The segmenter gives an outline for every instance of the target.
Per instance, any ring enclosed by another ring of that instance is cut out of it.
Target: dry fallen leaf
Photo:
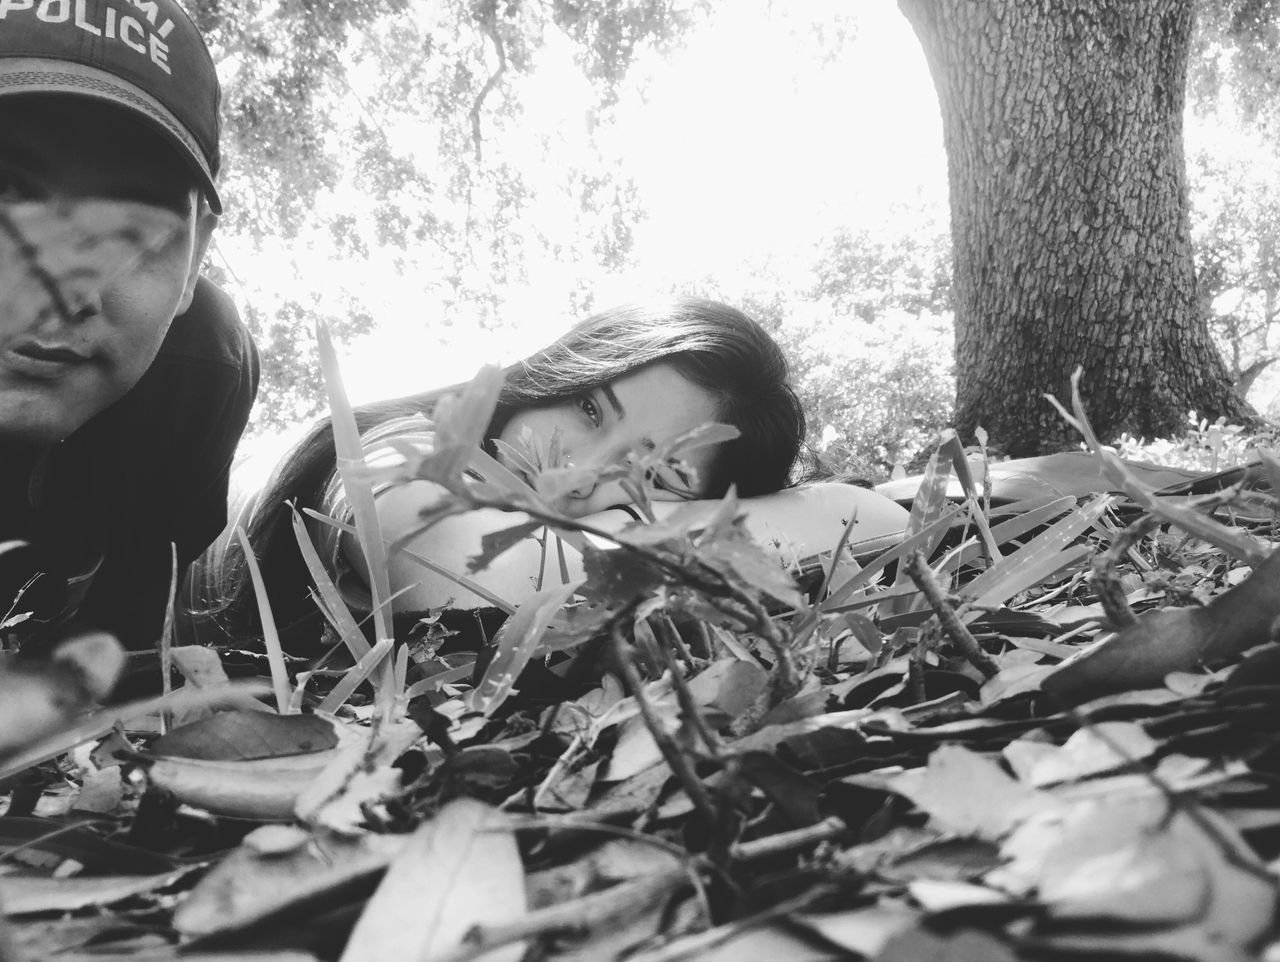
[[[339,730],[333,721],[314,714],[279,715],[267,712],[236,710],[222,712],[174,729],[149,745],[151,755],[215,761],[245,761],[314,753],[334,748],[339,742]]]
[[[891,790],[905,796],[926,813],[940,829],[960,835],[973,835],[990,840],[998,840],[1033,813],[1055,807],[1053,797],[1022,784],[1004,772],[998,763],[960,746],[944,744],[931,754],[926,768],[904,772],[892,778],[889,784]]]
[[[1066,704],[1074,705],[1110,692],[1160,687],[1169,673],[1189,671],[1236,657],[1249,648],[1267,641],[1272,623],[1280,613],[1280,552],[1274,552],[1243,582],[1216,596],[1204,607],[1159,609],[1142,613],[1133,624],[1065,662],[1041,681],[1041,688]]]
[[[468,932],[477,924],[493,925],[515,919],[525,913],[524,871],[514,837],[505,815],[473,799],[458,799],[443,807],[434,819],[424,823],[408,840],[358,920],[342,956],[342,962],[386,962],[391,959],[420,962],[460,949]],[[493,949],[480,957],[487,962],[517,962],[524,954],[525,945],[519,942]]]
[[[1104,722],[1084,727],[1072,734],[1062,746],[1021,739],[1010,742],[1002,753],[1021,781],[1036,787],[1074,780],[1108,771],[1150,757],[1160,746],[1141,726],[1130,722]]]
[[[174,912],[173,926],[190,937],[244,928],[286,908],[300,906],[358,878],[381,873],[408,839],[404,836],[364,835],[349,838],[326,832],[308,832],[290,827],[264,826],[247,835],[240,846],[220,862],[190,892]],[[279,835],[280,831],[301,835],[303,844],[290,844],[290,838]]]

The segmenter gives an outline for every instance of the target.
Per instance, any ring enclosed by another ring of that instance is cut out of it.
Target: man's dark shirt
[[[18,539],[30,542],[33,548],[0,552],[0,620],[34,569],[42,572],[14,608],[15,614],[34,609],[36,616],[8,630],[24,643],[48,641],[70,620],[112,632],[130,649],[153,646],[162,632],[172,567],[170,543],[176,544],[180,573],[225,527],[229,467],[258,389],[258,353],[228,296],[202,277],[188,312],[175,319],[151,368],[127,395],[61,443],[42,451],[23,446],[0,444],[0,542]]]

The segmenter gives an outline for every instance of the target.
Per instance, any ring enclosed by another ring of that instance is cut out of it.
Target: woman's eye
[[[580,396],[579,405],[582,411],[595,426],[599,426],[601,422],[600,409],[592,397],[588,394]]]

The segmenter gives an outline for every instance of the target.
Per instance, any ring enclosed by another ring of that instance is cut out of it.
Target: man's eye
[[[599,426],[601,423],[600,410],[592,397],[589,394],[580,396],[579,405],[584,414],[588,417],[595,426]]]

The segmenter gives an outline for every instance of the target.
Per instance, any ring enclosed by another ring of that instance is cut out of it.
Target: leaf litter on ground
[[[1280,813],[1280,646],[1273,637],[1276,568],[1269,529],[1257,512],[1220,516],[1228,495],[1206,508],[1142,490],[1100,446],[1094,451],[1117,490],[1085,500],[1043,499],[1008,512],[989,504],[967,452],[949,435],[925,474],[904,546],[824,564],[825,597],[804,593],[742,538],[733,503],[620,534],[621,549],[592,549],[586,584],[550,587],[500,632],[489,668],[466,675],[424,653],[451,681],[422,686],[406,645],[364,637],[331,585],[322,584],[322,611],[359,671],[319,715],[324,672],[276,683],[278,711],[251,708],[206,654],[176,653],[188,685],[169,698],[83,714],[56,696],[66,679],[0,675],[26,701],[0,699],[0,719],[30,725],[32,703],[53,706],[12,751],[1,824],[37,826],[0,839],[1,946],[14,958],[135,958],[500,959],[857,958],[887,960],[1151,956],[1212,961],[1274,957]],[[477,413],[466,406],[451,413],[456,442],[418,466],[465,501]],[[137,720],[176,703],[209,715],[154,739]],[[546,504],[496,470],[476,497],[511,497],[536,517]],[[531,680],[576,665],[587,681],[548,699]],[[1144,514],[1152,519],[1101,576],[1090,565]],[[920,551],[939,590],[931,601],[904,571]],[[1103,575],[1124,585],[1132,620],[1099,594]],[[62,753],[114,731],[111,751]],[[120,788],[81,810],[77,800],[113,779]],[[962,482],[959,504],[945,496],[951,473]]]

